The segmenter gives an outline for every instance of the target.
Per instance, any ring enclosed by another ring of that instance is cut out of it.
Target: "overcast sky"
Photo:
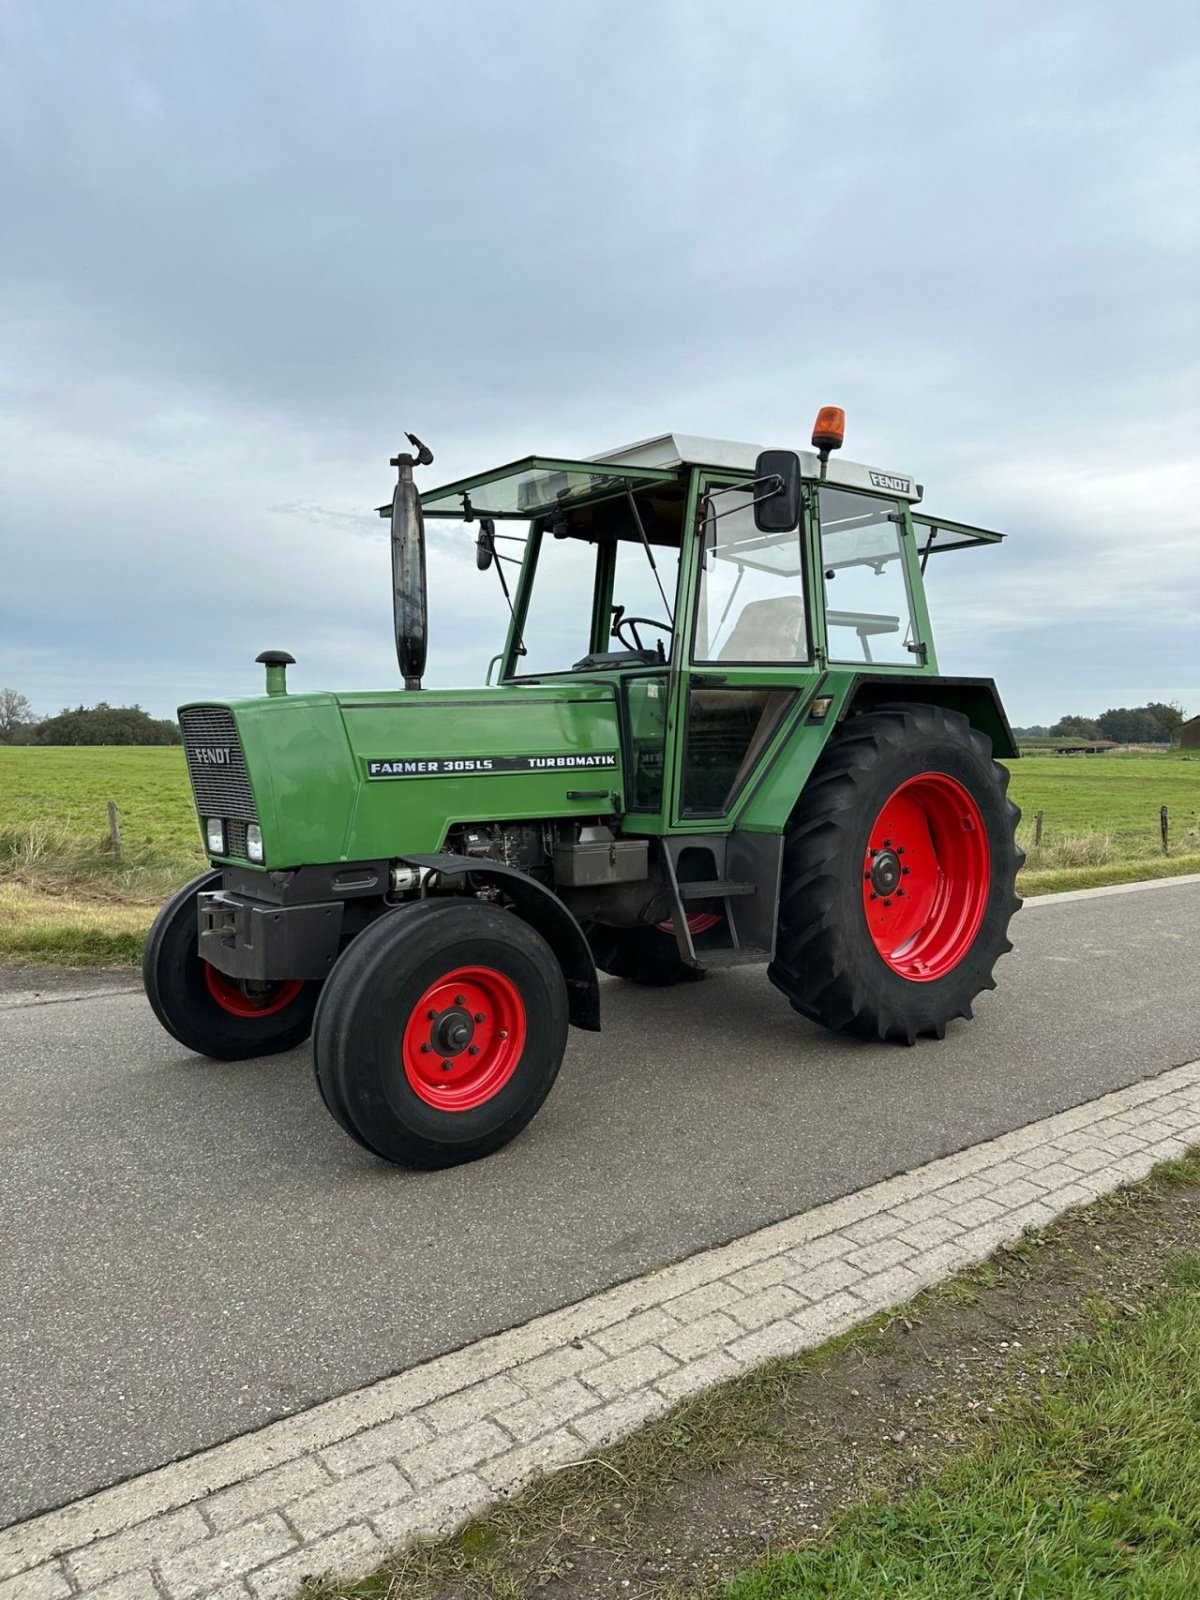
[[[945,556],[931,589],[942,670],[996,677],[1016,723],[1171,697],[1200,712],[1200,341],[1200,9],[1193,0],[936,0],[539,0],[345,1],[3,0],[0,25],[3,168],[0,393],[4,425],[0,583],[0,684],[22,689],[40,712],[103,698],[169,714],[181,699],[259,691],[258,650],[290,648],[294,688],[385,687],[395,682],[386,528],[370,511],[390,494],[388,458],[413,428],[438,455],[424,486],[531,452],[576,456],[667,430],[803,446],[820,403],[847,408],[847,455],[920,478],[929,509],[1006,530],[1004,547]],[[504,630],[499,589],[458,530],[436,535],[431,564],[431,684],[478,681]]]

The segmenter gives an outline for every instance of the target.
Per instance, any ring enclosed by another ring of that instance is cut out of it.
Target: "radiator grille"
[[[179,716],[185,751],[198,810],[202,816],[226,818],[229,834],[227,846],[229,855],[245,856],[246,823],[259,820],[234,719],[228,710],[216,706],[185,709]]]

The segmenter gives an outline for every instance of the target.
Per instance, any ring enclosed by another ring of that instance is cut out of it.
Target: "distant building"
[[[1200,714],[1183,723],[1180,732],[1180,743],[1182,749],[1200,749]]]

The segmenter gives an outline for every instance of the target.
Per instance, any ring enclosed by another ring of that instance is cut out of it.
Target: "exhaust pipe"
[[[395,636],[398,661],[406,690],[420,690],[427,660],[427,597],[424,526],[418,491],[413,480],[413,467],[432,464],[434,457],[428,447],[412,433],[406,433],[416,454],[400,453],[389,462],[398,469],[398,479],[394,492],[391,516],[391,542]]]

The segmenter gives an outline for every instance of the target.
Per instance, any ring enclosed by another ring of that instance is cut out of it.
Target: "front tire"
[[[565,1049],[568,1023],[567,989],[556,956],[539,933],[513,914],[476,901],[426,900],[379,917],[345,949],[326,981],[314,1025],[314,1061],[319,1089],[328,1109],[347,1133],[383,1159],[410,1167],[439,1168],[479,1159],[511,1141],[537,1113],[557,1075]]]
[[[177,1041],[199,1054],[218,1060],[237,1060],[289,1051],[308,1038],[321,983],[289,979],[269,984],[239,984],[199,957],[197,895],[220,884],[222,873],[211,870],[183,886],[160,910],[147,938],[142,961],[143,982],[149,1003],[161,1024]]]
[[[1010,949],[1008,922],[1020,905],[1014,882],[1024,858],[1014,839],[1020,811],[1007,797],[1008,770],[992,759],[990,741],[960,714],[937,706],[900,703],[850,721],[827,746],[787,827],[775,957],[767,974],[801,1014],[838,1032],[911,1044],[921,1035],[943,1038],[950,1019],[970,1016],[976,995],[995,986],[993,968],[998,957]]]

